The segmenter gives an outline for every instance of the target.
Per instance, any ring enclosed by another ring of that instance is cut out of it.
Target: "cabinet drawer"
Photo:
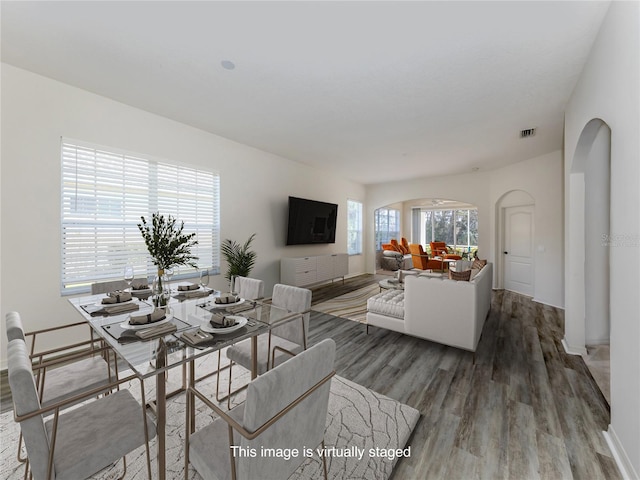
[[[300,286],[309,285],[315,283],[317,275],[315,270],[311,271],[295,273],[295,285]]]
[[[311,271],[315,271],[317,264],[317,257],[302,257],[300,258],[296,258],[294,262],[295,268],[295,273],[301,273]]]

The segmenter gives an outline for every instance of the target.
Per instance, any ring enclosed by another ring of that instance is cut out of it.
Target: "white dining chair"
[[[238,276],[235,278],[234,287],[239,297],[243,299],[251,301],[260,300],[264,298],[264,282],[259,279]],[[222,353],[220,349],[218,352],[218,365],[216,381],[216,398],[218,401],[222,401],[226,398],[228,401],[228,408],[230,408],[230,398],[228,394],[225,398],[220,396],[220,377],[221,371],[227,368],[231,368],[231,362],[223,367],[221,364],[222,359],[221,355]],[[197,380],[200,380],[206,377],[203,377]]]
[[[147,416],[145,410],[134,398],[128,390],[122,389],[93,401],[88,401],[103,390],[99,388],[90,390],[45,407],[41,404],[34,379],[31,363],[25,342],[20,339],[10,340],[7,348],[8,374],[14,408],[14,420],[19,423],[27,452],[27,464],[35,480],[73,480],[87,478],[123,458],[125,462],[124,467],[126,474],[126,454],[146,443],[147,476],[151,479],[149,441],[155,434],[155,424]],[[80,406],[61,413],[62,409],[82,401],[87,401]],[[135,379],[128,377],[110,385],[112,389],[118,384]],[[145,404],[143,387],[141,382],[142,404]],[[45,415],[54,415],[45,422]]]
[[[229,411],[224,411],[193,385],[187,389],[187,399],[185,449],[185,480],[189,474],[190,463],[202,477],[209,480],[254,480],[286,479],[307,459],[303,454],[289,459],[260,455],[263,446],[278,451],[300,450],[303,446],[314,448],[324,444],[324,436],[330,391],[331,379],[334,374],[335,342],[331,339],[326,339],[253,380],[248,386],[246,402]],[[193,396],[203,402],[219,416],[212,423],[194,433],[195,417]],[[240,447],[246,452],[253,450],[258,453],[254,456],[234,454],[233,446]],[[327,466],[323,455],[323,476],[327,479]]]
[[[269,332],[258,337],[257,350],[257,372],[259,376],[274,366],[283,362],[300,352],[306,350],[309,325],[312,292],[308,289],[288,285],[276,284],[273,290],[272,305],[293,313],[300,313],[299,317],[283,324],[272,328]],[[239,364],[250,371],[252,363],[251,339],[247,339],[230,346],[225,353],[230,361],[229,371],[228,406],[230,406],[230,396],[242,390],[247,386],[234,391],[231,389],[232,377],[232,368],[234,363]],[[276,322],[277,318],[272,315],[271,321]],[[274,309],[277,313],[280,309]]]
[[[24,343],[28,351],[32,367],[36,370],[35,379],[39,400],[44,408],[59,403],[80,393],[102,387],[105,391],[109,391],[109,385],[118,378],[117,366],[114,355],[113,369],[109,360],[111,351],[106,348],[97,346],[97,340],[89,339],[49,350],[38,350],[36,346],[38,338],[50,333],[79,328],[85,326],[85,322],[64,325],[25,333],[19,312],[9,312],[5,318],[6,329],[8,342],[18,340]],[[27,460],[21,456],[22,435],[18,442],[18,452],[17,457],[20,462]]]

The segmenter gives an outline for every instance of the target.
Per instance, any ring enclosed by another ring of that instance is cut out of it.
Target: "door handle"
[[[509,253],[506,251],[503,252],[505,255]]]

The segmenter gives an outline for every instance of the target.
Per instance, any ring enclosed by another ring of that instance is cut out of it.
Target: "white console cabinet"
[[[307,286],[331,280],[342,277],[343,281],[348,272],[348,254],[334,254],[329,255],[281,258],[281,283],[296,286]]]

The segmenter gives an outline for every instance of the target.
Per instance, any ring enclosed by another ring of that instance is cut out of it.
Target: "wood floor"
[[[422,416],[410,441],[412,456],[399,462],[394,472],[394,479],[612,479],[621,478],[602,435],[609,425],[609,406],[593,380],[581,357],[565,354],[560,342],[563,335],[562,311],[532,302],[529,298],[508,292],[498,291],[493,294],[492,306],[475,356],[471,353],[373,327],[366,333],[363,325],[326,314],[314,313],[311,323],[311,344],[331,336],[337,343],[336,371],[342,376],[418,409]]]
[[[412,448],[411,457],[400,461],[394,471],[393,480],[436,479],[611,479],[621,478],[602,435],[609,425],[609,406],[593,380],[581,357],[565,354],[560,342],[563,335],[563,311],[532,302],[529,298],[508,292],[496,291],[493,295],[492,304],[475,357],[472,353],[373,327],[366,334],[364,325],[315,311],[311,319],[310,344],[331,336],[337,343],[336,370],[339,375],[414,407],[420,411],[421,418],[409,443]],[[368,275],[314,289],[314,304],[378,280],[378,276]],[[1,375],[3,411],[11,408],[5,372]]]

